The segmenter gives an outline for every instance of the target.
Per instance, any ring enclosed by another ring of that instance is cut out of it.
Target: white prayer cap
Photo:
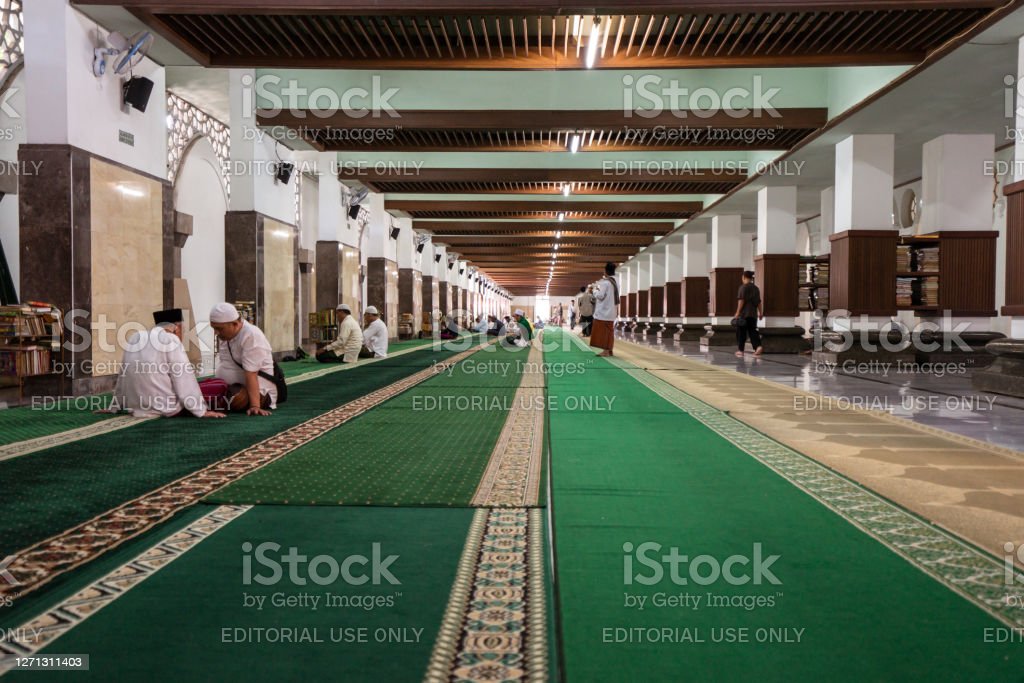
[[[236,308],[231,303],[222,302],[214,305],[210,313],[210,323],[226,323],[233,322],[240,317]]]
[[[379,315],[377,308],[374,306],[369,306],[365,309],[365,313],[368,314],[375,315]]]
[[[351,313],[351,308],[346,304],[343,303],[338,305],[336,310]]]
[[[519,316],[523,316],[525,315],[523,310],[521,309],[516,309],[515,311],[515,315]]]

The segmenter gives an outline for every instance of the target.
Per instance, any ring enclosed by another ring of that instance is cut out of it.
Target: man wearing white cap
[[[363,331],[363,347],[359,354],[360,358],[386,358],[388,349],[388,330],[384,322],[380,318],[376,306],[368,306],[364,312],[364,319],[366,325]]]
[[[351,314],[351,308],[346,304],[340,304],[337,308],[338,331],[336,339],[321,350],[316,356],[318,361],[326,363],[351,363],[357,361],[363,344],[363,334],[356,320]]]
[[[278,391],[272,379],[274,375],[274,365],[271,345],[262,331],[254,325],[241,319],[237,309],[229,303],[218,303],[211,310],[210,321],[218,339],[218,362],[214,377],[222,379],[230,385],[241,385],[242,389],[233,397],[231,406],[233,410],[245,410],[248,415],[270,415],[269,409],[276,408]]]

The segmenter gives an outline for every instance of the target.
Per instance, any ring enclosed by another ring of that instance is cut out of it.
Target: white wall
[[[225,230],[224,217],[228,205],[221,180],[220,163],[209,141],[201,137],[190,147],[183,160],[174,187],[174,209],[193,216],[193,233],[181,251],[182,277],[187,280],[196,321],[205,353],[212,354],[213,334],[208,325],[210,308],[216,303],[225,300]],[[204,357],[204,365],[213,358]]]
[[[23,70],[15,79],[11,85],[6,103],[13,113],[9,113],[0,107],[0,160],[7,162],[17,162],[18,147],[27,140],[26,134],[25,103],[25,75]],[[20,269],[18,196],[9,194],[0,201],[0,238],[16,289],[20,296]]]
[[[66,0],[34,0],[25,4],[26,83],[36,86],[28,88],[26,105],[27,141],[31,143],[67,143],[157,177],[166,177],[166,129],[165,75],[163,67],[145,58],[134,70],[134,75],[147,77],[155,83],[145,113],[132,109],[127,114],[122,109],[122,78],[113,74],[109,62],[107,74],[99,79],[92,74],[93,51],[96,46],[105,44],[107,31],[68,6]],[[118,141],[122,130],[135,136],[133,146]]]

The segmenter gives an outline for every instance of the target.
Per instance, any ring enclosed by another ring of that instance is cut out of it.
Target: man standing
[[[593,294],[593,287],[580,287],[580,293],[577,297],[577,305],[579,312],[581,328],[581,336],[588,337],[591,333],[591,329],[594,318],[594,308],[595,302]]]
[[[614,337],[614,322],[617,316],[617,308],[619,300],[619,291],[617,282],[614,276],[616,267],[610,262],[605,265],[605,276],[595,286],[594,291],[595,307],[593,317],[593,331],[590,344],[594,347],[603,349],[599,356],[604,357],[613,355]]]
[[[123,366],[114,390],[112,410],[123,409],[130,410],[135,417],[175,416],[186,412],[201,418],[223,418],[224,414],[209,409],[181,340],[183,332],[183,314],[181,309],[171,309],[153,313],[155,325],[151,330],[136,332],[129,341],[123,357]],[[220,390],[227,389],[222,384]]]
[[[745,270],[742,276],[742,284],[738,291],[737,309],[733,321],[736,326],[738,350],[735,355],[739,357],[743,357],[748,335],[756,357],[763,354],[762,340],[757,327],[758,318],[763,318],[762,302],[759,288],[754,283],[754,272]]]
[[[249,415],[269,416],[269,410],[276,408],[278,392],[273,380],[274,366],[271,345],[262,331],[247,321],[242,320],[236,308],[229,303],[218,303],[211,309],[210,320],[218,339],[218,362],[214,377],[223,380],[233,387],[237,385],[242,388],[232,397],[231,410],[245,411]]]
[[[326,363],[351,363],[357,361],[363,344],[363,334],[356,320],[352,315],[350,307],[346,304],[339,304],[337,308],[338,330],[336,339],[319,352],[316,357],[319,362]]]
[[[363,331],[363,347],[359,354],[359,358],[386,358],[388,350],[388,332],[386,324],[380,318],[376,306],[368,306],[363,314],[366,325]]]

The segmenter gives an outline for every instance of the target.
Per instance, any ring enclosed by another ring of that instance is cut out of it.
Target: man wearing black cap
[[[181,340],[183,331],[183,315],[180,308],[154,312],[155,327],[149,330],[137,332],[130,338],[125,349],[123,364],[114,392],[114,407],[132,412],[136,417],[173,416],[187,412],[198,417],[224,418],[224,413],[209,410]]]

